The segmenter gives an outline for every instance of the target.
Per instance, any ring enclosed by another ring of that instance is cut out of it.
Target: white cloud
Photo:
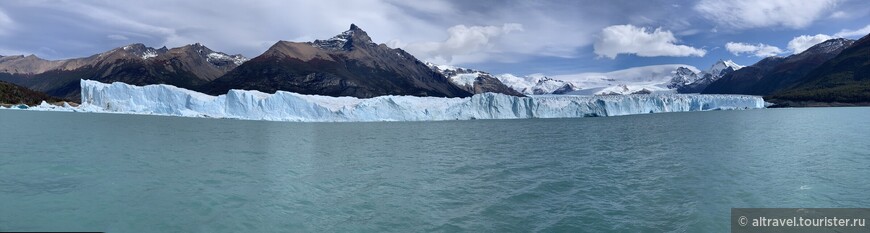
[[[449,51],[441,53],[442,57],[452,57],[451,63],[458,64],[504,62],[517,62],[544,57],[574,58],[590,56],[584,48],[593,44],[600,29],[614,24],[659,25],[672,31],[675,35],[696,33],[692,20],[695,14],[684,14],[688,3],[681,3],[679,8],[666,4],[639,1],[628,4],[605,2],[513,1],[509,4],[492,4],[481,1],[443,0],[421,1],[393,0],[259,0],[255,2],[194,0],[182,1],[166,0],[134,1],[1,1],[3,10],[15,21],[16,29],[28,28],[29,34],[45,35],[38,38],[12,32],[3,46],[36,52],[39,46],[49,45],[60,53],[50,59],[87,56],[133,42],[140,42],[153,47],[175,47],[199,42],[213,49],[229,53],[241,53],[247,56],[258,56],[278,40],[303,41],[329,38],[345,30],[352,22],[366,30],[375,42],[403,45],[447,42],[449,35],[445,30],[456,25],[501,25],[506,22],[522,24],[524,31],[513,31],[506,35],[491,37],[487,46],[483,46],[478,53],[454,55]],[[112,34],[122,35],[130,39],[125,41],[108,38]],[[52,15],[64,17],[38,17],[41,15]]]
[[[106,37],[113,40],[126,41],[124,40],[129,40],[129,38],[123,35],[113,34],[109,35]]]
[[[752,44],[737,42],[728,42],[725,46],[726,50],[730,52],[736,56],[743,54],[750,54],[759,57],[765,57],[774,56],[783,53],[783,52],[780,48],[773,46],[760,43],[754,45]]]
[[[802,0],[798,1],[792,0],[736,0],[732,1],[722,0],[702,0],[693,8],[705,17],[716,22],[717,24],[738,29],[743,29],[776,26],[783,26],[791,28],[802,28],[807,26],[833,8],[838,2],[838,0]]]
[[[793,38],[788,44],[788,48],[791,52],[795,54],[800,53],[813,46],[824,41],[835,38],[828,35],[819,34],[812,36],[807,35],[803,35]]]
[[[850,17],[851,16],[847,13],[843,11],[837,11],[833,13],[829,16],[829,18],[836,19],[845,19]]]
[[[841,38],[859,38],[867,35],[870,34],[870,25],[868,25],[863,28],[855,30],[845,30],[847,29],[842,30],[834,35],[834,37]]]
[[[523,31],[522,25],[513,23],[508,23],[501,26],[472,26],[458,25],[451,27],[447,30],[448,34],[448,38],[444,41],[440,42],[426,42],[409,44],[405,47],[410,53],[415,54],[418,58],[442,64],[452,64],[455,56],[470,55],[486,53],[496,49],[495,45],[495,41],[504,35],[516,31]],[[401,45],[401,42],[391,41],[390,44],[397,45]]]
[[[0,35],[2,35],[6,34],[14,27],[14,23],[12,19],[0,8]]]
[[[598,39],[593,45],[594,53],[600,56],[613,59],[619,54],[633,54],[643,57],[668,56],[677,56],[681,57],[690,56],[697,56],[701,57],[707,54],[705,50],[683,45],[679,45],[675,44],[677,41],[672,32],[658,28],[651,31],[644,27],[637,27],[633,25],[614,25],[602,29]]]

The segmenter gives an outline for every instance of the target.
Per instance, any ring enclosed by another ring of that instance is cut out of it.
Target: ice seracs
[[[607,96],[585,96],[557,95],[521,97],[492,93],[484,93],[465,98],[453,98],[398,96],[381,96],[367,99],[305,95],[281,91],[271,94],[255,91],[233,90],[224,95],[212,96],[168,85],[133,86],[118,82],[110,84],[87,80],[81,80],[82,102],[79,111],[87,111],[201,117],[207,117],[283,121],[326,122],[357,121],[420,121],[443,120],[549,118],[561,118],[599,116],[613,116],[665,112],[700,111],[720,109],[741,109],[764,108],[764,102],[759,96],[725,95],[694,95],[670,94]]]

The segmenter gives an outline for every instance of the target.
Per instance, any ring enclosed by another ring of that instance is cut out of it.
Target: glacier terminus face
[[[367,99],[306,95],[281,91],[271,94],[256,91],[232,90],[224,95],[212,96],[168,85],[135,86],[117,82],[109,84],[88,80],[81,80],[82,105],[77,108],[83,111],[162,115],[176,116],[226,118],[257,120],[315,122],[381,121],[424,121],[447,120],[547,118],[565,118],[599,116],[614,116],[651,113],[697,111],[725,109],[752,109],[765,107],[763,99],[757,96],[732,95],[664,94],[611,96],[555,95],[520,97],[491,93],[478,94],[467,98],[453,98],[398,96],[383,96]]]

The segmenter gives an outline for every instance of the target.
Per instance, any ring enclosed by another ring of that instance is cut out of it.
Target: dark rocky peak
[[[121,53],[126,54],[146,60],[168,52],[168,50],[165,46],[161,48],[157,49],[150,47],[148,47],[141,43],[136,43],[128,45],[122,47],[111,51],[108,53]]]
[[[214,52],[214,51],[207,47],[199,43],[194,43],[196,44],[189,44],[178,48],[187,51],[194,52],[200,54],[204,56],[210,53]]]
[[[349,51],[356,47],[361,47],[376,46],[366,32],[354,24],[351,24],[349,30],[345,31],[338,35],[326,40],[316,40],[313,42],[311,42],[312,45],[319,48],[331,50],[342,50]]]
[[[229,55],[225,53],[221,52],[215,51],[199,43],[190,44],[177,48],[170,49],[174,54],[190,56],[196,56],[202,59],[204,59],[208,62],[216,66],[239,65],[248,60],[247,58],[240,54],[233,55]]]
[[[679,67],[675,70],[675,74],[680,75],[696,75],[696,73],[690,69],[685,67]]]

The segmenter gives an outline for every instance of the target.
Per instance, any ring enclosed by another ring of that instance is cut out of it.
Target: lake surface
[[[604,118],[365,123],[292,123],[109,114],[46,112],[0,110],[0,231],[204,232],[460,232],[601,232],[728,232],[731,207],[870,207],[870,108],[801,108],[654,114]]]

